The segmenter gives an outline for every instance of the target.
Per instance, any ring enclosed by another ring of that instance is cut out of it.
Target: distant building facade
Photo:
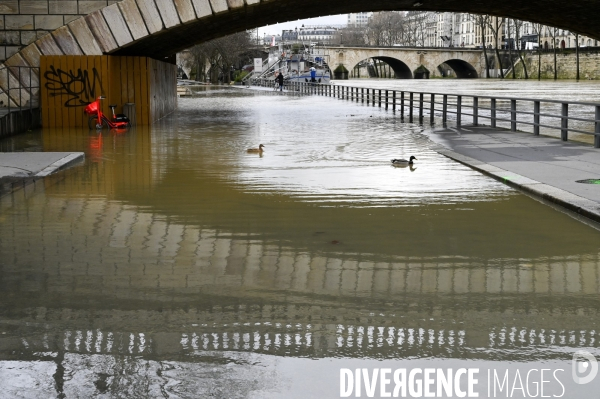
[[[404,42],[399,45],[431,47],[455,47],[478,48],[485,46],[491,48],[534,48],[525,44],[535,39],[536,44],[545,49],[559,48],[575,48],[577,42],[575,34],[570,31],[528,22],[486,15],[482,16],[466,13],[435,12],[423,11],[410,11],[405,14],[404,25]],[[598,46],[598,40],[583,36],[579,36],[579,47],[593,47]]]
[[[360,13],[354,13],[348,14],[347,25],[349,27],[358,27],[365,26],[367,25],[369,20],[373,14],[373,12],[362,12]]]
[[[312,43],[325,44],[335,44],[339,43],[339,36],[338,32],[341,27],[328,25],[328,26],[303,26],[302,27],[288,30],[283,30],[280,39],[283,43],[303,43],[308,44]]]

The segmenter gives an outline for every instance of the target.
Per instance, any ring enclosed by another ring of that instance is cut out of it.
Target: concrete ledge
[[[79,161],[83,161],[84,157],[84,152],[78,152],[76,153],[72,153],[64,157],[53,163],[34,175],[36,177],[44,177],[50,174],[62,169]]]
[[[0,153],[0,197],[14,192],[27,187],[62,169],[84,160],[84,153],[80,152],[72,153],[53,153],[19,152],[17,153]]]
[[[600,204],[596,202],[576,195],[567,191],[540,182],[515,173],[483,162],[450,150],[440,145],[435,145],[432,149],[447,157],[472,168],[482,173],[506,184],[511,187],[521,190],[529,194],[551,202],[577,214],[583,216],[600,223]]]

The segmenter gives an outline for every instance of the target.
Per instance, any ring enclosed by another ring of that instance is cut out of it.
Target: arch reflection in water
[[[539,348],[566,347],[595,347],[600,267],[599,255],[567,255],[529,259],[500,259],[408,257],[342,252],[338,250],[314,250],[259,239],[246,234],[234,234],[168,220],[134,207],[94,198],[66,199],[41,195],[31,197],[28,212],[13,212],[13,225],[28,227],[30,236],[23,236],[7,224],[2,224],[2,259],[12,259],[2,264],[3,309],[13,315],[6,318],[24,338],[12,348],[34,352],[48,350],[87,353],[159,355],[201,350],[236,350],[297,356],[405,357],[410,356],[488,356],[490,352],[479,352],[481,347],[512,360],[532,355],[512,352],[515,348],[530,348],[538,357],[563,355]],[[161,331],[166,320],[177,320],[168,330]],[[41,329],[31,327],[33,320],[45,321]],[[94,329],[80,329],[91,320],[96,320]],[[86,303],[95,310],[81,309]],[[75,215],[65,223],[66,214]],[[84,250],[73,252],[75,245]]]

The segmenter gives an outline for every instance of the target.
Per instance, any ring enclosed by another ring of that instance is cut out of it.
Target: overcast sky
[[[260,27],[259,29],[259,37],[262,37],[264,34],[269,35],[275,35],[273,34],[281,35],[282,30],[296,29],[296,27],[300,28],[304,24],[305,26],[312,25],[325,25],[329,24],[336,25],[345,25],[347,22],[347,14],[342,14],[338,15],[329,16],[307,19],[299,20]]]

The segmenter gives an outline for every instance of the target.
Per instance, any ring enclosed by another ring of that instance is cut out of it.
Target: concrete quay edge
[[[13,193],[18,190],[23,189],[59,171],[67,168],[77,163],[83,162],[85,155],[83,152],[57,153],[34,153],[21,152],[17,153],[0,153],[0,157],[4,154],[11,154],[11,157],[18,156],[22,159],[28,159],[27,163],[35,164],[35,170],[29,170],[13,165],[13,168],[4,164],[4,170],[0,169],[0,197]],[[50,160],[47,159],[40,161],[38,156],[32,154],[44,154],[44,156],[51,156]],[[38,160],[31,161],[31,159],[37,157]]]
[[[86,155],[82,152],[74,152],[56,161],[39,172],[34,175],[36,177],[44,177],[50,174],[63,169],[79,161],[83,161]]]
[[[533,196],[543,199],[596,222],[600,223],[600,203],[584,198],[569,192],[498,167],[486,163],[453,151],[440,144],[436,144],[431,148],[442,155],[461,163],[485,175],[493,178],[511,187],[522,191]]]

